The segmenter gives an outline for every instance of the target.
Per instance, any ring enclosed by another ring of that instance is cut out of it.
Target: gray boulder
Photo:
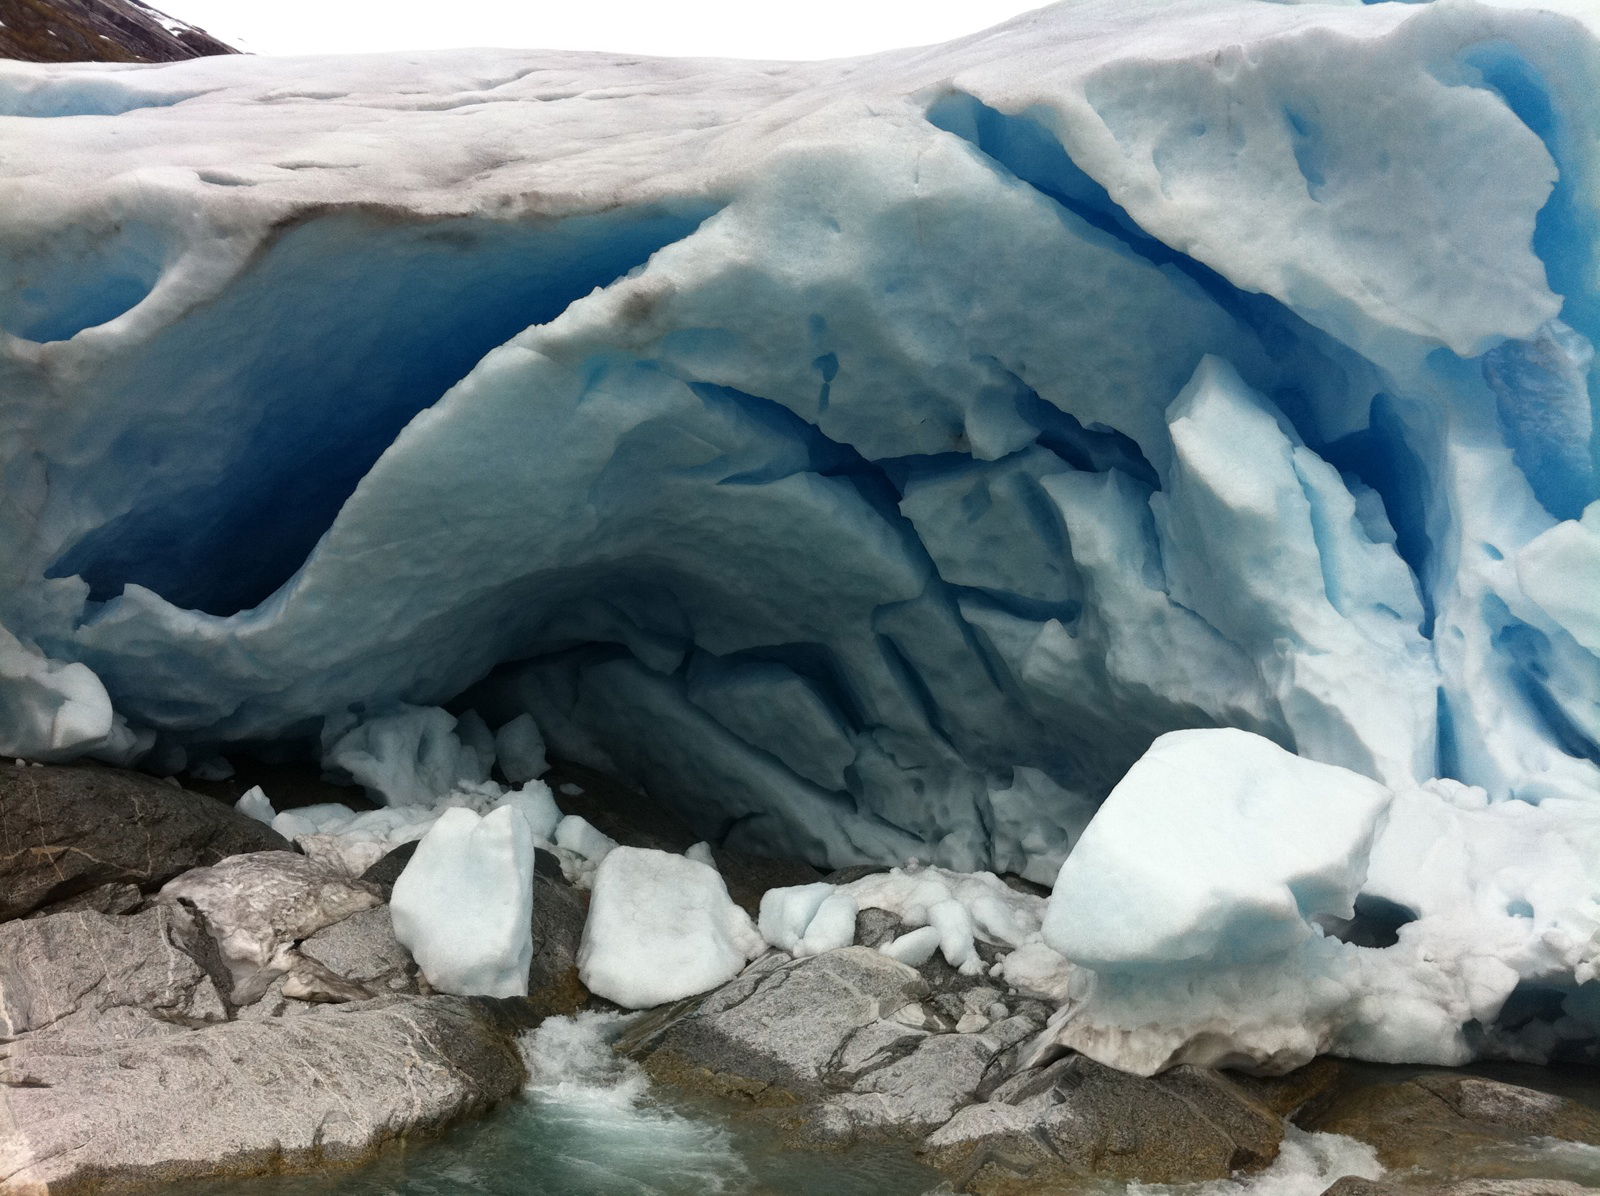
[[[1596,1196],[1600,1189],[1580,1185],[1570,1181],[1543,1179],[1473,1179],[1449,1183],[1431,1183],[1428,1189],[1429,1196]],[[1413,1184],[1345,1176],[1323,1191],[1322,1196],[1415,1196],[1418,1190]]]
[[[231,857],[215,865],[189,871],[164,885],[159,900],[172,911],[175,934],[182,945],[211,972],[228,1004],[237,1008],[258,1001],[277,977],[286,976],[283,995],[312,1000],[350,1000],[372,995],[354,986],[339,987],[339,978],[300,956],[296,944],[325,927],[383,902],[378,886],[356,880],[290,852],[263,852]]]
[[[179,1030],[226,1018],[226,1012],[210,979],[194,960],[172,943],[169,911],[158,907],[134,915],[113,917],[90,912],[57,914],[0,924],[0,1039],[31,1035],[71,1036],[81,1039],[136,1037]]]
[[[127,884],[147,894],[183,871],[245,852],[288,849],[290,845],[268,827],[211,798],[189,792],[135,772],[90,765],[74,766],[0,767],[0,922],[16,918],[109,885]]]
[[[1220,1073],[1181,1067],[1154,1078],[1133,1077],[1073,1054],[1046,1067],[1015,1075],[996,1088],[988,1101],[967,1106],[927,1138],[925,1149],[931,1161],[956,1179],[961,1190],[982,1193],[1068,1188],[1085,1176],[1166,1184],[1223,1178],[1236,1171],[1260,1169],[1276,1157],[1285,1130],[1282,1119]]]
[[[324,967],[330,973],[376,993],[419,993],[418,970],[408,951],[396,940],[389,908],[385,905],[359,911],[313,933],[300,944],[300,956]]]
[[[23,1041],[0,1046],[0,1190],[58,1196],[164,1185],[199,1176],[239,1176],[361,1161],[387,1141],[412,1133],[431,1131],[516,1092],[526,1076],[513,1034],[519,1027],[494,1003],[440,996],[384,999],[362,1006],[341,1006],[312,1016],[227,1023],[186,1033],[129,1041]]]
[[[916,1003],[928,988],[916,971],[867,947],[850,947],[791,962],[778,955],[765,956],[732,981],[698,1002],[688,1013],[669,1023],[649,1046],[649,1069],[692,1084],[696,1072],[706,1073],[701,1085],[716,1088],[776,1088],[795,1096],[824,1096],[828,1077],[852,1036],[866,1027],[912,1014],[903,1024],[917,1026],[923,1017]]]
[[[1383,1165],[1394,1170],[1416,1167],[1431,1173],[1458,1174],[1461,1161],[1468,1156],[1489,1157],[1530,1136],[1543,1136],[1600,1146],[1600,1112],[1560,1095],[1484,1077],[1439,1069],[1394,1080],[1350,1082],[1309,1112],[1297,1116],[1298,1123],[1310,1130],[1345,1134],[1373,1145]]]

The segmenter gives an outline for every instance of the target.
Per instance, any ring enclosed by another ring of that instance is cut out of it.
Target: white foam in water
[[[1309,1133],[1291,1127],[1274,1164],[1254,1175],[1197,1184],[1161,1185],[1130,1184],[1126,1189],[1127,1196],[1318,1196],[1342,1176],[1378,1179],[1384,1171],[1371,1147],[1352,1138],[1337,1134]]]
[[[583,1190],[596,1193],[678,1194],[749,1191],[749,1174],[726,1128],[692,1119],[652,1102],[648,1078],[636,1063],[614,1053],[611,1044],[630,1019],[623,1015],[588,1011],[571,1017],[551,1017],[520,1040],[530,1077],[525,1093],[554,1131],[549,1139],[561,1141],[562,1162],[580,1170],[592,1180]]]

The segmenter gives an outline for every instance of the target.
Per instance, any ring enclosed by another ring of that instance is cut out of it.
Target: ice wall
[[[1090,812],[1156,737],[1173,729],[1234,726],[1397,787],[1441,775],[1485,788],[1495,801],[1597,798],[1600,710],[1593,342],[1600,333],[1596,158],[1600,49],[1576,6],[1093,1],[1058,5],[946,46],[815,65],[508,52],[206,61],[151,67],[0,65],[0,625],[0,751],[40,757],[208,754],[237,743],[307,742],[400,702],[477,708],[493,729],[526,712],[552,752],[642,779],[715,839],[834,864],[907,857],[1051,877]]]

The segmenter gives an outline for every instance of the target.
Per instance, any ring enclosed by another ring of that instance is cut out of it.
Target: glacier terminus
[[[819,63],[670,60],[569,52],[457,51],[333,58],[216,58],[157,65],[0,63],[0,754],[41,762],[93,759],[175,775],[246,755],[305,760],[364,786],[381,809],[246,810],[354,873],[401,841],[422,840],[394,893],[395,928],[442,992],[525,992],[527,907],[471,917],[499,876],[526,887],[538,846],[594,890],[580,967],[601,996],[643,1008],[722,984],[772,944],[800,959],[851,945],[861,909],[891,909],[911,929],[882,949],[894,959],[988,968],[1056,1010],[1040,1043],[1145,1076],[1185,1063],[1283,1073],[1327,1052],[1386,1063],[1595,1060],[1600,1031],[1600,15],[1581,0],[1277,3],[1266,0],[1069,0],[946,45]],[[734,904],[705,851],[664,861],[614,843],[539,782],[549,756],[631,780],[665,802],[711,845],[831,867],[894,865],[846,884],[773,889],[754,919]]]

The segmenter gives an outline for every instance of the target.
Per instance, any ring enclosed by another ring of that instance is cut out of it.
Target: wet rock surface
[[[1443,1070],[1431,1070],[1406,1078],[1358,1077],[1313,1112],[1298,1119],[1303,1128],[1347,1135],[1372,1144],[1384,1166],[1396,1171],[1411,1168],[1447,1173],[1452,1163],[1470,1157],[1488,1155],[1534,1136],[1600,1146],[1600,1112],[1560,1095],[1481,1076]]]
[[[589,896],[567,880],[555,855],[537,853],[530,998],[496,1003],[433,994],[395,935],[384,898],[409,856],[409,844],[354,880],[290,851],[250,851],[183,871],[152,898],[154,867],[130,879],[82,878],[75,890],[0,926],[0,1112],[0,1190],[70,1192],[159,1186],[183,1177],[251,1174],[362,1159],[387,1139],[430,1130],[511,1094],[523,1080],[515,1033],[547,1016],[606,1006],[583,989],[575,967]],[[733,1097],[799,1144],[840,1147],[909,1141],[961,1191],[996,1194],[1075,1190],[1088,1181],[1190,1182],[1251,1173],[1271,1164],[1290,1124],[1370,1141],[1391,1170],[1382,1180],[1340,1179],[1337,1196],[1581,1196],[1587,1189],[1559,1181],[1516,1178],[1481,1161],[1534,1135],[1600,1144],[1600,1113],[1566,1097],[1473,1073],[1379,1069],[1324,1058],[1285,1077],[1259,1078],[1181,1066],[1151,1079],[1126,1075],[1079,1056],[1038,1050],[1052,1007],[989,975],[994,949],[978,942],[979,967],[958,970],[937,953],[914,968],[878,951],[908,930],[894,913],[867,907],[856,912],[855,945],[799,959],[772,950],[719,990],[640,1015],[618,1044],[665,1084]],[[186,827],[230,810],[209,799],[135,776],[126,787],[165,803],[139,825]],[[794,871],[745,857],[745,900],[794,879]],[[669,822],[657,811],[636,831],[623,811],[607,823],[621,841],[662,840]],[[166,839],[214,852],[217,836]],[[201,803],[199,814],[170,811],[183,803]],[[83,769],[97,783],[113,770]],[[272,834],[251,822],[244,834]]]
[[[1509,1180],[1475,1179],[1446,1183],[1424,1180],[1421,1187],[1402,1181],[1369,1180],[1353,1177],[1343,1177],[1325,1190],[1321,1196],[1590,1196],[1600,1190],[1569,1181],[1544,1179],[1515,1179]]]
[[[125,885],[147,895],[181,872],[246,852],[288,850],[288,842],[265,826],[221,803],[135,772],[89,765],[0,767],[0,922],[79,899],[104,912],[127,897]]]
[[[65,1194],[159,1185],[201,1175],[244,1175],[361,1159],[400,1134],[430,1130],[514,1093],[525,1076],[513,1036],[518,1025],[487,1002],[437,995],[341,1007],[314,1016],[233,1022],[199,1031],[128,1041],[23,1041],[0,1047],[0,1082],[11,1125],[0,1127],[0,1191]]]

